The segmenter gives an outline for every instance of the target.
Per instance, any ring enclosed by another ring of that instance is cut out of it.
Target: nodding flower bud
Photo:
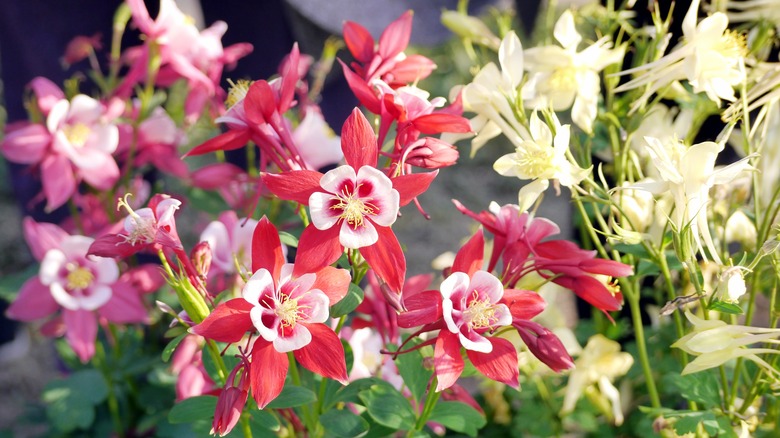
[[[411,165],[428,169],[436,169],[453,165],[456,163],[459,157],[459,152],[454,146],[437,138],[428,137],[411,144],[407,149],[405,162]]]
[[[249,364],[244,359],[234,368],[227,379],[226,386],[220,394],[218,398],[213,420],[211,434],[216,434],[220,436],[228,435],[238,422],[244,407],[246,405],[250,383],[248,376],[249,370]],[[238,383],[236,386],[236,378],[239,371],[241,374],[238,378]]]
[[[560,372],[574,367],[573,360],[558,337],[548,329],[532,321],[522,321],[516,319],[513,324],[531,353],[544,363],[555,372]]]
[[[190,253],[190,259],[194,267],[197,274],[204,282],[207,278],[212,259],[212,254],[210,246],[207,241],[202,241],[193,247]]]

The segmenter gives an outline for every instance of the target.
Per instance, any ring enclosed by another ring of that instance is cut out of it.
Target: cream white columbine
[[[720,105],[721,100],[735,101],[734,87],[745,80],[746,76],[744,59],[747,53],[745,38],[736,32],[728,29],[728,16],[717,11],[697,24],[697,16],[700,0],[693,0],[682,24],[684,38],[682,43],[677,46],[667,55],[656,61],[623,71],[620,75],[627,74],[640,73],[639,76],[617,88],[619,92],[646,86],[645,92],[631,107],[632,112],[642,106],[651,95],[676,81],[686,79],[696,93],[705,92],[709,99]]]
[[[549,181],[553,179],[557,192],[560,185],[570,187],[579,183],[590,173],[590,168],[584,170],[574,163],[570,162],[566,155],[569,147],[570,131],[570,125],[561,125],[555,115],[551,113],[551,117],[555,130],[554,137],[550,128],[539,119],[537,112],[534,112],[530,119],[530,127],[531,135],[529,139],[521,141],[517,146],[515,152],[501,157],[494,163],[494,169],[503,176],[515,176],[521,179],[532,181],[521,188],[519,192],[519,203],[520,211],[526,211],[549,186]]]
[[[516,146],[523,140],[530,137],[528,131],[517,119],[515,111],[519,97],[517,89],[523,78],[523,52],[521,43],[515,32],[509,32],[500,43],[498,54],[500,68],[491,62],[484,66],[474,78],[472,82],[463,87],[462,94],[464,109],[476,113],[476,117],[470,120],[472,127],[477,134],[472,141],[472,155],[489,140],[502,133]]]
[[[631,188],[643,189],[657,195],[671,193],[674,201],[674,208],[671,219],[676,231],[681,233],[688,226],[698,250],[703,252],[702,240],[713,260],[722,265],[719,253],[714,243],[708,226],[706,209],[709,202],[709,191],[713,186],[728,183],[735,179],[741,172],[751,169],[748,156],[725,167],[715,169],[716,157],[725,148],[722,144],[708,141],[688,147],[678,140],[663,142],[657,138],[645,137],[652,162],[659,174],[659,180],[655,182],[637,183]]]
[[[561,46],[547,46],[531,48],[524,51],[525,69],[529,71],[529,78],[522,90],[524,105],[529,108],[542,109],[551,107],[556,111],[572,108],[572,120],[579,127],[588,133],[592,132],[592,125],[597,116],[598,100],[600,93],[600,81],[599,72],[607,66],[621,61],[626,50],[622,47],[613,49],[608,37],[604,37],[578,53],[577,48],[583,39],[575,27],[573,14],[568,10],[561,15],[554,28],[554,36]]]

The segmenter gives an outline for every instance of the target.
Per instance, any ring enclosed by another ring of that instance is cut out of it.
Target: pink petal
[[[26,217],[23,221],[23,230],[25,238],[35,259],[39,261],[42,260],[46,252],[52,249],[58,249],[63,240],[70,235],[56,224],[34,221],[31,217]]]
[[[16,298],[7,309],[6,314],[9,318],[22,321],[32,321],[46,317],[56,312],[61,307],[54,299],[48,287],[42,284],[38,276],[26,280]]]
[[[412,54],[395,64],[391,71],[393,84],[399,83],[404,85],[409,84],[421,79],[428,77],[437,65],[430,59],[424,56],[416,54]]]
[[[378,241],[373,245],[360,248],[360,253],[379,278],[386,282],[392,291],[396,293],[401,293],[406,273],[406,260],[400,245],[396,237],[391,228],[375,226],[378,236]]]
[[[43,157],[52,139],[51,135],[46,127],[40,124],[31,124],[11,131],[7,133],[0,146],[3,156],[9,161],[22,164],[31,164],[38,163]]]
[[[266,80],[260,80],[252,83],[243,101],[244,108],[247,119],[256,124],[260,124],[270,119],[276,110],[276,98],[273,90]]]
[[[232,343],[239,342],[247,331],[254,329],[249,314],[253,306],[243,298],[236,298],[220,304],[208,315],[206,319],[199,324],[192,327],[190,331],[195,334],[221,342]]]
[[[440,292],[435,290],[427,290],[408,297],[403,296],[403,304],[406,309],[406,311],[399,314],[397,320],[398,326],[405,328],[415,327],[427,324],[431,324],[442,318],[442,296]]]
[[[493,275],[483,270],[479,270],[474,272],[470,280],[469,289],[477,292],[481,299],[487,298],[489,302],[494,304],[498,302],[503,295],[504,289],[500,280]]]
[[[149,323],[149,317],[148,312],[138,291],[129,283],[118,281],[112,287],[112,295],[108,302],[98,309],[98,313],[103,317],[112,322],[121,324],[128,323]]]
[[[59,155],[49,155],[42,161],[41,168],[43,191],[47,200],[46,210],[51,211],[63,205],[72,197],[76,190],[77,184],[70,161],[65,156]]]
[[[280,394],[284,386],[285,379],[288,371],[289,363],[287,356],[276,351],[271,343],[259,337],[255,342],[251,356],[250,377],[252,395],[256,402],[259,409],[263,409]]]
[[[84,181],[93,187],[100,190],[107,190],[113,187],[115,183],[119,180],[120,172],[117,164],[111,155],[100,153],[92,153],[89,160],[95,165],[89,169],[81,169],[80,174]]]
[[[286,262],[282,249],[278,231],[264,215],[255,228],[252,238],[252,272],[264,268],[270,272],[274,278],[279,278],[282,265]]]
[[[475,368],[487,377],[491,379],[508,385],[516,389],[519,389],[519,379],[518,360],[517,353],[512,343],[505,339],[492,337],[494,338],[487,338],[493,345],[493,350],[489,353],[482,353],[470,350],[465,350],[468,356]]]
[[[248,129],[231,129],[226,132],[208,140],[189,151],[185,156],[196,156],[220,150],[225,151],[237,149],[244,146],[249,141],[250,133]]]
[[[438,383],[435,391],[439,392],[452,386],[460,376],[464,368],[464,362],[460,352],[460,342],[457,335],[445,330],[441,330],[437,339],[434,351],[434,365]]]
[[[226,183],[237,179],[246,174],[241,168],[229,163],[217,163],[208,165],[193,172],[190,176],[193,186],[208,190],[214,190],[224,187]]]
[[[386,28],[380,37],[378,50],[380,56],[384,59],[391,59],[403,51],[408,46],[411,33],[413,12],[408,10]]]
[[[323,175],[319,172],[308,170],[296,170],[279,174],[262,173],[262,183],[275,195],[282,199],[294,201],[304,205],[308,205],[310,196],[317,191],[322,191],[320,181]]]
[[[72,310],[63,310],[63,318],[66,329],[65,337],[68,343],[80,359],[82,363],[88,362],[95,353],[95,342],[97,335],[98,326],[96,317],[94,313],[90,311],[82,310],[70,311]]]
[[[468,133],[472,131],[469,121],[465,118],[457,115],[442,113],[432,113],[415,118],[412,123],[417,130],[424,134],[432,135],[444,132],[453,133]]]
[[[351,280],[351,276],[348,270],[340,269],[331,266],[327,266],[316,272],[316,279],[311,288],[320,290],[329,297],[330,305],[334,305],[346,296]]]
[[[354,169],[359,169],[363,166],[375,167],[377,163],[377,140],[370,123],[365,117],[359,109],[355,108],[345,122],[342,128],[341,139],[342,148],[346,162],[350,166]]]
[[[375,43],[369,31],[359,24],[351,21],[345,21],[343,28],[343,37],[347,47],[356,60],[364,64],[370,62],[374,55],[374,47]]]
[[[88,250],[88,255],[93,255],[102,257],[125,258],[136,253],[144,248],[147,245],[132,245],[128,244],[125,237],[118,234],[109,234],[96,238]]]
[[[546,306],[544,299],[536,292],[525,290],[505,289],[501,302],[508,306],[512,314],[513,318],[520,319],[529,320],[543,311]]]
[[[336,380],[345,385],[349,382],[346,367],[344,351],[341,341],[332,329],[324,324],[306,324],[306,326],[312,334],[312,342],[306,346],[294,352],[295,357],[303,366],[311,371],[324,377]]]
[[[300,78],[298,70],[299,64],[300,54],[297,42],[295,42],[284,66],[284,70],[281,75],[282,79],[280,90],[279,102],[277,108],[280,114],[286,112],[290,107],[294,98],[295,91],[298,81]]]
[[[29,85],[36,97],[38,106],[44,116],[47,116],[52,107],[60,100],[65,99],[65,95],[61,89],[58,86],[48,79],[43,77],[36,77],[31,81]]]
[[[452,268],[452,272],[463,272],[470,276],[475,272],[482,268],[484,251],[484,239],[481,227],[467,243],[463,245],[456,255]]]
[[[373,90],[361,77],[356,74],[345,64],[340,59],[338,60],[342,67],[343,73],[350,88],[361,104],[366,107],[367,110],[374,114],[380,114],[382,110],[380,101],[377,97]]]
[[[295,276],[316,272],[333,263],[340,257],[343,252],[343,248],[339,242],[339,228],[335,227],[325,230],[319,230],[312,224],[306,227],[301,235],[295,261],[295,266],[293,274]]]
[[[399,192],[400,196],[400,206],[405,206],[418,196],[426,191],[438,173],[438,169],[437,171],[423,173],[402,175],[392,179],[393,183],[393,188]]]

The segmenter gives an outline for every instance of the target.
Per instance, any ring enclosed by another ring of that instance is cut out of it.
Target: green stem
[[[659,396],[655,385],[655,381],[650,363],[645,340],[644,329],[641,317],[640,308],[640,294],[634,287],[632,282],[627,280],[620,283],[624,291],[630,308],[639,357],[652,407],[657,408],[661,407]]]
[[[77,206],[76,206],[75,202],[72,198],[68,200],[68,205],[71,217],[73,218],[74,222],[79,233],[84,234],[84,228],[80,213]]]
[[[120,438],[124,438],[124,430],[119,410],[119,406],[111,376],[111,371],[108,366],[105,349],[102,342],[96,342],[95,345],[96,349],[96,353],[94,357],[97,366],[102,372],[108,388],[108,399],[107,401],[110,414],[116,434]]]
[[[241,420],[240,420],[242,432],[245,438],[252,438],[253,435],[251,430],[250,423],[250,416],[248,415],[242,415]]]
[[[410,437],[417,431],[421,431],[427,422],[437,402],[441,395],[441,393],[436,391],[431,392],[429,389],[423,409],[415,424],[414,429],[408,432],[407,436]],[[434,375],[430,384],[429,388],[435,388],[438,382],[436,376]]]

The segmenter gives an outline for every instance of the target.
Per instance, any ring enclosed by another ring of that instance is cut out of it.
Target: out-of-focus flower
[[[729,303],[735,303],[739,302],[739,298],[745,294],[747,290],[744,278],[745,273],[750,271],[749,269],[742,266],[732,266],[725,269],[720,275],[718,285],[716,291],[717,296],[722,300]]]
[[[588,133],[592,132],[592,126],[597,114],[600,85],[599,72],[607,66],[621,61],[626,50],[622,47],[613,50],[609,37],[603,37],[582,51],[576,52],[582,38],[575,28],[573,13],[567,9],[561,16],[554,27],[554,36],[561,46],[548,46],[529,48],[524,51],[525,69],[529,71],[529,78],[522,90],[524,106],[540,110],[550,107],[557,112],[572,107],[572,119],[576,125]]]
[[[620,352],[620,344],[605,337],[600,333],[591,337],[575,363],[574,369],[570,374],[562,409],[560,410],[562,415],[573,411],[577,402],[587,388],[598,384],[600,395],[608,400],[612,408],[611,414],[615,424],[620,425],[623,421],[623,414],[620,399],[620,394],[613,384],[614,380],[627,372],[633,363],[633,358],[630,353]]]
[[[584,179],[590,172],[590,168],[584,170],[568,159],[565,153],[569,150],[570,129],[569,125],[560,125],[556,116],[551,114],[555,133],[539,119],[538,115],[535,111],[531,117],[530,122],[531,138],[523,141],[517,145],[516,152],[502,156],[494,164],[494,169],[503,176],[515,176],[521,179],[532,181],[521,188],[518,195],[520,211],[527,211],[538,198],[549,186],[550,180],[554,180],[555,191],[560,192],[559,186],[572,187]]]
[[[721,320],[706,320],[698,317],[690,312],[686,312],[686,316],[693,326],[693,331],[676,341],[672,346],[683,350],[689,354],[698,356],[681,371],[683,375],[697,372],[719,366],[731,359],[739,357],[744,357],[751,360],[770,374],[780,379],[780,372],[757,355],[766,353],[779,354],[779,350],[767,348],[744,348],[748,345],[760,342],[778,343],[777,338],[780,334],[780,329],[763,328],[728,324]]]
[[[691,2],[682,24],[684,38],[682,43],[677,46],[667,55],[656,61],[621,72],[620,75],[640,73],[639,76],[615,89],[620,92],[646,86],[645,92],[632,104],[632,112],[643,106],[650,96],[675,81],[686,79],[696,93],[704,92],[709,99],[720,105],[721,100],[735,101],[734,87],[744,81],[746,77],[744,58],[747,54],[745,37],[734,31],[728,29],[728,16],[718,11],[697,23],[700,0],[695,0]]]
[[[200,241],[209,243],[212,256],[211,261],[212,273],[227,275],[233,275],[248,272],[251,266],[251,249],[252,237],[258,220],[247,218],[239,218],[235,212],[231,211],[222,212],[217,221],[210,222],[200,235]],[[286,254],[286,248],[283,244],[283,254]]]
[[[102,49],[101,34],[97,33],[90,37],[86,36],[76,36],[67,44],[63,57],[61,58],[61,62],[65,68],[69,68],[72,65],[86,58],[95,51]]]
[[[780,25],[780,1],[774,0],[727,0],[726,5],[727,10],[726,14],[731,22],[741,22],[760,21],[767,20],[772,22],[776,25]]]
[[[134,165],[138,167],[149,164],[162,171],[180,178],[186,178],[189,172],[186,164],[181,160],[178,146],[186,142],[186,136],[183,131],[178,128],[175,123],[163,108],[157,106],[135,129],[130,125],[120,125],[120,141],[115,155],[121,160],[129,158],[131,149],[133,151]],[[138,117],[137,104],[130,117]]]
[[[644,138],[647,136],[657,138],[663,142],[675,139],[684,139],[692,128],[695,111],[691,108],[680,108],[676,107],[670,108],[661,103],[657,103],[645,114],[639,126],[632,134],[630,138],[631,149],[640,157],[646,177],[656,177],[655,168],[651,165]]]
[[[725,228],[725,239],[727,243],[737,242],[741,244],[743,248],[750,249],[755,248],[757,236],[756,228],[752,220],[741,210],[737,210],[727,220]]]
[[[202,359],[203,338],[195,335],[187,335],[180,343],[177,347],[171,359],[171,372],[177,376],[176,389],[176,398],[178,402],[187,398],[202,395],[208,393],[214,389],[214,383],[211,379],[203,364]]]
[[[486,25],[483,21],[476,17],[474,17],[452,10],[444,10],[441,15],[441,23],[461,38],[483,45],[493,50],[498,50],[501,41]]]
[[[340,137],[335,134],[325,120],[320,111],[309,109],[304,118],[292,133],[292,137],[298,148],[301,157],[309,169],[320,169],[330,165],[338,163],[343,157],[340,145]]]

